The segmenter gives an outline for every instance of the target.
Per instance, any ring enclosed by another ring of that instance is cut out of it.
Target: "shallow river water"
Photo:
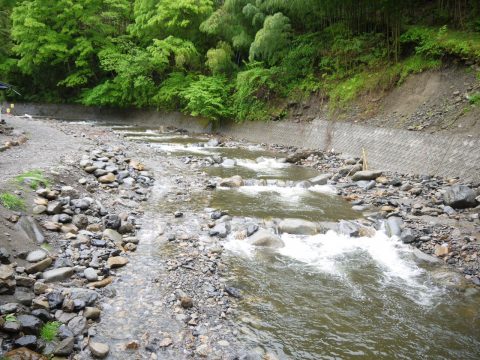
[[[243,291],[243,299],[239,300],[236,321],[240,327],[239,340],[262,356],[269,353],[281,359],[480,359],[480,296],[476,289],[451,289],[434,280],[434,273],[445,269],[423,263],[416,258],[411,248],[395,238],[390,238],[380,229],[371,237],[353,238],[330,231],[312,236],[280,234],[286,246],[277,250],[259,250],[231,237],[224,240],[228,267],[228,281]],[[206,136],[191,137],[181,134],[165,134],[147,129],[118,127],[114,129],[133,141],[149,142],[152,147],[168,156],[194,156],[207,157],[217,155],[236,160],[236,166],[227,167],[216,165],[203,169],[211,176],[228,177],[234,175],[256,179],[281,179],[281,185],[270,184],[245,186],[233,189],[218,188],[212,192],[192,196],[191,209],[208,207],[226,210],[233,216],[264,219],[279,218],[303,219],[318,222],[362,218],[362,214],[355,211],[326,185],[307,189],[288,185],[288,181],[302,181],[318,174],[313,170],[285,164],[281,159],[285,156],[254,146],[239,149],[208,146]],[[151,281],[161,276],[165,255],[165,243],[158,242],[148,231],[161,225],[153,221],[140,236],[140,247],[131,260],[141,272],[135,275],[125,275],[117,285],[119,295],[108,305],[105,318],[117,316],[112,328],[100,329],[106,333],[117,327],[114,336],[127,339],[133,335],[141,336],[145,327],[169,328],[168,321],[162,314],[161,304],[156,302],[157,287]],[[143,314],[129,313],[128,308],[133,300],[145,303]],[[164,187],[157,187],[153,199],[159,202],[169,183],[165,180]],[[149,216],[161,216],[166,207],[152,207]],[[163,352],[164,358],[175,358],[175,353]]]

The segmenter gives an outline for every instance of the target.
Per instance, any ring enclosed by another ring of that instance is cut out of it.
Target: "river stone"
[[[27,267],[25,271],[29,274],[32,274],[43,271],[47,268],[52,264],[52,258],[48,257],[38,262]]]
[[[116,268],[125,266],[128,262],[128,259],[124,257],[120,256],[113,256],[115,257],[110,257],[107,261],[107,265],[111,268]]]
[[[382,175],[382,171],[375,171],[369,170],[365,170],[363,171],[359,171],[352,175],[352,179],[353,181],[370,180],[374,180]]]
[[[344,176],[350,175],[350,176],[363,169],[362,165],[361,164],[357,164],[355,165],[349,165],[342,167],[338,170],[339,175]]]
[[[67,327],[71,330],[75,337],[76,336],[81,335],[85,329],[87,325],[87,321],[85,317],[81,316],[76,316],[69,321]]]
[[[99,358],[104,358],[108,355],[109,351],[109,347],[107,344],[96,342],[94,342],[90,340],[89,344],[89,348],[93,356]]]
[[[15,291],[14,296],[17,302],[21,304],[26,306],[30,306],[35,296],[34,295],[29,289],[17,287]]]
[[[45,259],[47,257],[47,253],[43,250],[42,249],[38,249],[33,251],[28,254],[26,260],[29,262],[33,263],[38,262]]]
[[[333,175],[334,174],[328,173],[324,173],[326,174],[322,174],[308,180],[312,185],[326,185],[328,181]]]
[[[16,303],[5,303],[7,304],[0,305],[0,314],[3,315],[17,312],[19,305]]]
[[[37,337],[33,335],[25,335],[15,340],[14,343],[16,347],[25,347],[33,350],[37,348]]]
[[[426,262],[433,263],[440,263],[441,261],[441,260],[433,256],[427,254],[416,248],[414,248],[413,251],[414,256],[418,259]]]
[[[222,163],[222,166],[231,168],[235,166],[236,165],[236,161],[232,159],[227,159],[229,158],[225,159],[224,159]]]
[[[15,321],[7,321],[3,326],[2,330],[5,332],[10,333],[16,333],[20,332],[21,328],[21,326],[19,322]]]
[[[224,179],[219,183],[219,186],[223,187],[227,187],[232,188],[239,187],[243,185],[243,180],[241,176],[237,175]]]
[[[58,214],[59,214],[62,212],[63,208],[63,206],[61,202],[57,201],[50,201],[48,204],[47,209],[47,213],[51,215]]]
[[[277,236],[273,234],[269,231],[264,229],[261,229],[248,238],[248,241],[251,245],[265,247],[279,248],[284,247],[283,241]]]
[[[87,198],[83,198],[79,199],[75,199],[71,200],[72,207],[73,206],[81,210],[86,210],[90,207],[92,202]]]
[[[43,226],[46,230],[53,231],[57,232],[61,230],[61,224],[56,222],[51,221],[47,221],[43,223]]]
[[[36,242],[38,244],[42,244],[45,242],[45,238],[40,229],[35,219],[29,216],[22,216],[19,222],[18,221],[18,225],[32,242]]]
[[[101,310],[95,307],[86,307],[83,314],[84,315],[86,319],[92,319],[94,320],[99,318],[101,314]]]
[[[116,231],[112,229],[105,229],[103,232],[103,239],[110,240],[117,244],[118,243],[119,244],[122,242],[123,238],[121,234]]]
[[[38,215],[44,213],[47,209],[47,207],[43,205],[37,205],[35,206],[34,206],[32,210],[33,214]]]
[[[101,183],[113,183],[115,180],[115,175],[113,173],[109,173],[105,175],[99,177],[98,180]]]
[[[46,357],[31,350],[25,347],[22,347],[15,349],[8,352],[8,353],[4,354],[5,358],[11,360],[47,360],[47,357]]]
[[[313,235],[318,232],[318,228],[316,224],[305,220],[297,219],[284,219],[279,224],[279,230],[285,233],[301,235]]]
[[[92,268],[91,267],[84,270],[84,272],[85,278],[89,281],[96,281],[98,280],[98,276],[96,270]]]
[[[215,227],[210,230],[209,233],[210,236],[217,236],[221,238],[226,238],[228,234],[230,231],[230,225],[227,223],[221,223],[216,225],[215,226]]]
[[[64,296],[61,292],[55,291],[47,294],[47,298],[49,305],[51,309],[60,308],[62,305],[64,300]]]
[[[401,235],[402,230],[403,226],[403,221],[400,217],[392,216],[387,219],[386,224],[386,229],[387,235],[391,237],[394,236],[400,237]]]
[[[59,356],[66,356],[70,355],[73,351],[74,347],[74,337],[68,337],[64,339],[55,347],[55,348],[53,352],[54,355]]]
[[[72,219],[72,223],[79,229],[85,229],[88,225],[89,223],[88,218],[86,215],[82,214],[76,214],[78,215],[74,215]]]
[[[406,228],[401,232],[400,239],[403,243],[411,243],[415,241],[415,237],[412,230],[408,228]]]
[[[73,275],[74,271],[72,267],[62,267],[47,271],[43,273],[43,277],[45,280],[45,282],[50,282],[61,281],[69,278]]]
[[[40,319],[32,315],[20,315],[18,316],[17,317],[17,321],[21,324],[22,328],[22,331],[27,334],[34,334],[38,333],[39,330],[43,323]]]
[[[0,294],[13,294],[15,290],[16,282],[14,278],[14,273],[13,269],[9,266],[5,265],[0,265]]]
[[[460,209],[474,207],[476,206],[476,198],[475,200],[476,195],[475,191],[467,186],[463,185],[454,185],[446,190],[443,196],[444,203],[449,206],[453,208]]]

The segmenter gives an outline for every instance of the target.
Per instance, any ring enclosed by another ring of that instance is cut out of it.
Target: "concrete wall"
[[[317,119],[307,123],[296,123],[289,121],[267,122],[248,122],[240,125],[230,122],[223,125],[217,130],[222,134],[259,143],[271,143],[326,150],[333,150],[352,156],[361,156],[364,147],[371,168],[407,173],[439,175],[449,177],[458,177],[468,180],[480,181],[480,139],[479,135],[434,135],[403,130],[372,127],[343,122],[334,123]],[[18,116],[22,114],[38,115],[67,120],[90,120],[119,124],[134,123],[149,126],[174,126],[196,132],[210,132],[210,128],[206,123],[179,113],[163,113],[154,111],[118,110],[69,106],[16,104],[15,112]]]

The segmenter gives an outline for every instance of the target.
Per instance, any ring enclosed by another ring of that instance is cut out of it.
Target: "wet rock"
[[[73,352],[74,348],[74,337],[66,337],[68,338],[63,339],[55,348],[53,352],[54,355],[59,356],[67,356],[69,355]]]
[[[72,267],[62,267],[47,271],[43,273],[43,277],[45,280],[45,282],[50,282],[61,281],[69,278],[73,275],[74,271]]]
[[[127,258],[120,256],[113,256],[115,257],[110,257],[107,261],[107,265],[111,268],[117,268],[125,266],[128,262],[129,262]]]
[[[96,342],[90,340],[89,344],[89,348],[93,356],[97,358],[104,358],[108,355],[109,351],[109,347],[107,344]]]
[[[14,341],[15,346],[28,348],[34,351],[37,347],[37,337],[33,335],[26,335],[19,338]]]
[[[221,165],[224,167],[230,168],[235,167],[236,163],[236,161],[232,159],[227,159],[229,158],[225,159],[224,159]]]
[[[342,176],[352,175],[359,171],[361,171],[363,168],[361,164],[357,164],[355,165],[349,165],[342,167],[338,170],[339,175]]]
[[[26,260],[29,262],[33,263],[38,262],[45,259],[47,257],[47,253],[43,250],[42,249],[38,249],[33,251],[28,254]]]
[[[365,170],[363,171],[359,171],[352,175],[352,179],[353,181],[370,180],[374,180],[382,175],[382,171],[375,171],[369,170]]]
[[[228,234],[230,231],[230,225],[227,223],[221,223],[216,225],[209,231],[209,235],[212,236],[217,236],[221,238],[226,238]]]
[[[260,229],[255,233],[252,236],[248,237],[248,241],[251,245],[265,247],[277,248],[284,247],[283,241],[277,236],[273,234],[269,231],[264,229]]]
[[[325,173],[327,174],[322,174],[308,180],[312,185],[326,185],[329,179],[332,178],[333,174],[329,173]]]
[[[43,271],[47,268],[52,264],[52,258],[48,257],[38,262],[27,267],[25,271],[29,274],[32,274]]]
[[[174,212],[174,217],[177,218],[183,217],[184,214],[182,213],[183,212],[178,211]]]
[[[34,316],[30,315],[20,315],[18,316],[17,317],[17,321],[21,324],[22,328],[22,331],[27,334],[37,334],[41,327],[43,323],[40,319]]]
[[[411,243],[415,241],[415,237],[412,230],[410,228],[406,228],[401,232],[400,239],[403,243]]]
[[[341,220],[338,225],[338,230],[340,234],[342,234],[346,235],[350,237],[357,237],[361,234],[359,234],[361,226],[361,225],[355,222],[351,221],[349,221]]]
[[[307,189],[311,187],[313,185],[310,182],[305,180],[306,181],[300,181],[295,184],[295,187],[300,188]]]
[[[224,288],[228,295],[229,295],[235,298],[242,298],[242,295],[241,290],[234,287],[225,285],[225,287]]]
[[[456,209],[462,209],[466,208],[475,207],[477,202],[475,198],[477,193],[467,186],[463,185],[454,185],[446,190],[443,196],[444,204]]]
[[[297,163],[307,158],[312,155],[319,155],[321,154],[317,151],[307,150],[299,150],[294,153],[287,156],[286,161],[288,163]]]
[[[239,187],[243,185],[243,180],[241,176],[236,175],[229,178],[223,179],[219,184],[219,186],[224,187],[234,188]]]
[[[285,233],[301,235],[313,235],[318,232],[318,228],[317,224],[305,220],[297,219],[285,219],[280,222],[278,226],[280,231]]]
[[[386,223],[386,227],[387,235],[391,237],[394,236],[400,237],[401,235],[402,230],[403,226],[403,221],[400,217],[392,216],[387,219]]]
[[[247,236],[251,236],[252,235],[257,231],[258,231],[259,227],[257,224],[249,224],[247,227]]]

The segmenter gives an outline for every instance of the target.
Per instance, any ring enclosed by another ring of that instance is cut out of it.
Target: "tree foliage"
[[[0,79],[17,84],[27,100],[78,102],[89,105],[175,109],[214,120],[231,117],[239,121],[276,117],[286,105],[288,97],[308,96],[311,92],[319,92],[333,104],[344,104],[363,93],[392,86],[404,80],[409,74],[438,67],[444,59],[453,57],[471,62],[480,62],[480,3],[476,0],[230,0],[22,0],[0,0]]]

